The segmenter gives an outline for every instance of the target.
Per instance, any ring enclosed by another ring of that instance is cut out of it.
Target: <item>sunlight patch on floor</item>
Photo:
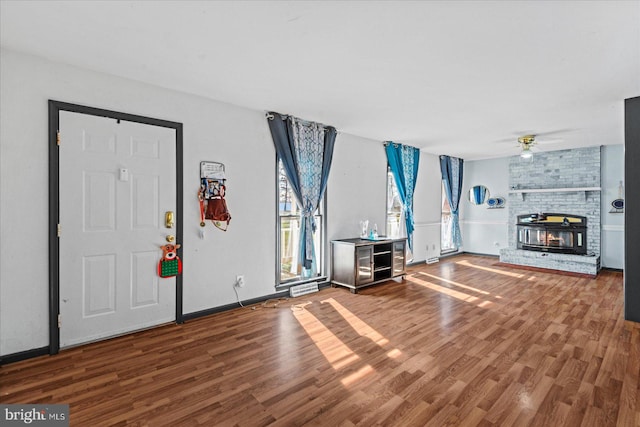
[[[456,264],[478,269],[490,272],[517,278],[522,278],[526,275],[517,273],[500,270],[482,266],[470,263],[467,259],[462,261],[457,261]]]
[[[347,386],[353,383],[358,380],[363,378],[374,371],[374,370],[371,366],[367,364],[355,372],[343,378],[341,381],[343,385]]]
[[[456,286],[486,295],[490,295],[490,293],[458,282],[453,281],[437,276],[422,272],[420,272],[416,274],[427,276],[434,279],[438,280],[455,285]]]
[[[306,310],[292,310],[293,314],[309,336],[333,368],[337,370],[354,362],[361,358],[356,354],[311,313]]]
[[[330,298],[320,302],[330,304],[351,326],[359,335],[370,338],[373,341],[379,346],[383,346],[389,342],[387,339],[358,317],[333,298]]]
[[[479,302],[475,305],[485,308],[491,306],[493,302],[486,300],[480,302],[480,298],[458,291],[450,289],[446,287],[435,284],[418,278],[414,275],[406,279],[419,285],[452,297],[466,302],[473,303]]]
[[[360,357],[313,314],[306,309],[307,303],[292,307],[292,313],[320,351],[334,369],[338,370],[358,361]],[[383,347],[390,341],[333,298],[329,298],[320,302],[324,304],[330,304],[358,334],[371,340],[378,346]],[[342,384],[347,386],[374,372],[374,368],[367,364],[350,373],[341,380]],[[395,348],[386,353],[387,357],[395,359],[401,356],[403,352]]]
[[[390,351],[386,354],[387,356],[387,357],[395,359],[396,358],[400,357],[402,354],[402,352],[398,349],[397,348]]]

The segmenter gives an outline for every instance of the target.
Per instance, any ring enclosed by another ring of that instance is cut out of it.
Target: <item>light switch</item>
[[[124,168],[120,168],[119,171],[119,180],[122,181],[128,181],[129,179],[129,173],[128,169]]]

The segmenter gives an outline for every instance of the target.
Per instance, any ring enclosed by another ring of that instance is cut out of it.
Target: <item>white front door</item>
[[[175,278],[158,278],[157,265],[162,255],[160,247],[168,234],[175,234],[175,228],[165,228],[165,212],[176,211],[176,135],[173,129],[60,110],[60,241],[60,346],[65,347],[109,337],[175,320],[176,299]]]

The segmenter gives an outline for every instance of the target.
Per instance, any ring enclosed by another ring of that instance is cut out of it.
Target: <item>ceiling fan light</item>
[[[520,155],[520,157],[524,159],[528,159],[532,157],[533,155],[529,147],[524,147]]]

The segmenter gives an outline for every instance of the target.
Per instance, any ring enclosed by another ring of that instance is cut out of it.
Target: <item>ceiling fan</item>
[[[530,159],[536,150],[534,147],[540,144],[552,144],[562,142],[563,139],[554,138],[555,135],[562,134],[573,131],[570,129],[562,129],[548,132],[536,133],[530,132],[524,132],[517,134],[517,141],[521,150],[519,155],[524,159]],[[501,140],[498,142],[509,142],[513,143],[513,136],[512,138]],[[550,135],[552,139],[548,139]]]
[[[516,146],[520,148],[520,157],[524,159],[532,159],[534,152],[538,151],[537,145],[540,144],[544,145],[549,144],[554,145],[564,141],[563,135],[575,132],[577,129],[566,128],[543,132],[537,132],[535,133],[531,130],[522,131],[512,134],[512,137],[503,139],[496,141],[499,143],[509,143],[513,144],[515,138],[519,144]]]

